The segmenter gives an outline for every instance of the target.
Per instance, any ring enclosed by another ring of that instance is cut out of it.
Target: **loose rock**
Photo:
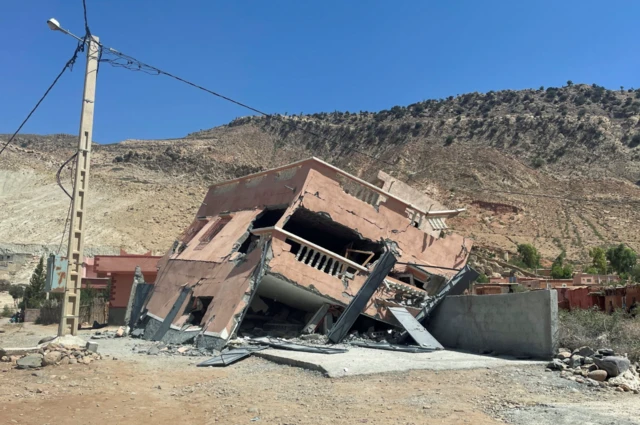
[[[594,370],[590,372],[589,372],[587,376],[591,379],[601,382],[606,380],[607,376],[607,372],[604,370]]]
[[[628,370],[630,366],[630,360],[624,357],[614,356],[608,356],[601,359],[594,358],[594,361],[598,368],[607,371],[608,377],[615,377],[623,373]]]
[[[38,354],[32,354],[21,358],[17,362],[17,368],[22,369],[35,368],[42,367],[43,363],[43,357]]]

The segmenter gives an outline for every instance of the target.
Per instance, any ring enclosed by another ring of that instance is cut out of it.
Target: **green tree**
[[[632,280],[638,283],[640,283],[640,264],[636,264],[632,269],[630,273],[630,276]]]
[[[606,253],[606,257],[610,264],[612,269],[619,274],[625,274],[631,272],[637,262],[637,253],[632,249],[623,244],[618,244],[620,245],[608,249]]]
[[[567,81],[567,86],[569,87],[573,86],[573,82],[570,80]]]
[[[554,260],[551,271],[551,276],[555,279],[570,279],[573,275],[573,267],[570,265],[565,265],[564,262],[566,254],[563,250],[560,255]]]
[[[44,257],[41,257],[40,260],[33,273],[29,285],[25,288],[24,297],[22,304],[25,308],[38,308],[46,298],[45,293],[46,272],[44,268]]]
[[[23,286],[19,285],[12,285],[9,289],[9,293],[15,301],[16,300],[24,297],[25,290]]]
[[[600,247],[594,247],[589,250],[589,254],[592,260],[591,265],[586,271],[587,273],[594,274],[607,274],[607,263],[606,254],[604,249]]]
[[[517,251],[522,261],[527,267],[531,268],[535,268],[539,266],[540,262],[540,255],[537,250],[533,245],[529,244],[519,244],[517,247]]]

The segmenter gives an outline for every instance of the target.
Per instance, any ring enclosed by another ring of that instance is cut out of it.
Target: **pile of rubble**
[[[192,345],[169,344],[161,343],[151,346],[150,348],[135,346],[131,349],[139,354],[173,356],[177,355],[182,356],[190,356],[194,357],[201,356],[210,356],[218,354],[215,350],[209,350],[202,348],[198,348]]]
[[[51,343],[46,345],[40,346],[34,350],[31,349],[22,351],[5,352],[0,360],[3,362],[10,362],[17,366],[18,369],[32,369],[55,365],[89,364],[94,361],[103,359],[97,352],[97,344],[88,343],[85,347],[65,345],[55,343]]]
[[[639,375],[640,365],[631,363],[625,355],[618,355],[611,349],[605,348],[597,350],[584,346],[572,351],[565,348],[559,348],[555,357],[547,366],[547,371],[560,371],[560,376],[566,379],[594,387],[606,388],[622,392],[629,392],[640,393],[640,379]]]

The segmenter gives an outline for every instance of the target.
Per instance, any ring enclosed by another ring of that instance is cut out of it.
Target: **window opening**
[[[186,322],[187,323],[196,326],[200,326],[207,311],[213,299],[211,296],[197,297],[192,296],[190,301],[185,310],[185,314],[190,314]]]
[[[225,216],[223,217],[219,217],[216,222],[214,222],[204,235],[200,238],[199,243],[195,248],[195,250],[201,250],[222,230],[231,219],[231,216]]]

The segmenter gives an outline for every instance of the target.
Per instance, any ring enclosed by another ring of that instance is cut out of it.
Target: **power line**
[[[121,67],[133,71],[146,73],[152,75],[164,75],[215,96],[266,117],[273,118],[294,127],[298,130],[309,134],[329,142],[333,142],[329,138],[316,132],[300,127],[297,123],[290,120],[286,120],[279,115],[270,114],[259,109],[221,94],[156,67],[145,63],[133,57],[120,52],[112,48],[100,44],[101,50],[116,57],[111,59],[101,59],[101,62],[108,63],[115,67]],[[392,166],[395,165],[365,152],[359,150],[352,147],[345,147],[347,149],[382,163]]]
[[[74,64],[77,58],[78,53],[84,50],[84,42],[80,42],[76,48],[72,57],[68,60],[63,68],[60,72],[56,77],[53,82],[48,88],[43,95],[17,129],[9,139],[4,145],[0,151],[1,155],[10,143],[11,144],[16,136],[38,108],[62,76],[67,69],[72,70]]]
[[[60,166],[56,174],[56,179],[57,183],[59,186],[65,193],[70,199],[73,199],[73,196],[67,192],[63,185],[62,186],[60,175],[64,167],[77,156],[78,152],[76,152]],[[71,177],[72,183],[72,185],[74,180],[73,175]]]

